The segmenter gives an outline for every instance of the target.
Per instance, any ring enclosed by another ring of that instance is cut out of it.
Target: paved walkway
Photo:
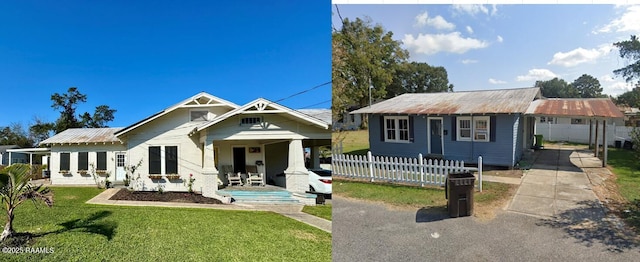
[[[567,146],[561,145],[549,145],[543,150],[537,151],[534,157],[532,166],[523,176],[521,184],[507,210],[540,217],[567,217],[573,220],[578,219],[600,220],[605,218],[605,209],[592,190],[592,181],[585,171],[592,173],[594,183],[598,183],[597,177],[609,176],[607,168],[601,168],[601,161],[597,158],[585,147]]]
[[[114,194],[118,192],[119,188],[111,188],[102,192],[102,193],[87,201],[90,204],[112,205],[129,206],[147,206],[166,207],[189,208],[202,208],[226,210],[264,211],[271,211],[310,225],[327,232],[331,233],[332,229],[332,222],[328,220],[324,219],[302,212],[303,205],[292,205],[288,204],[268,205],[238,204],[223,205],[215,204],[179,203],[167,202],[141,201],[109,200]]]

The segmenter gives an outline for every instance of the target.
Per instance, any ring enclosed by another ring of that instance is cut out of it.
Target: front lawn
[[[301,211],[321,218],[323,218],[328,220],[332,220],[332,205],[330,204],[326,204],[324,205],[308,206],[304,206],[303,210]]]
[[[366,155],[369,150],[369,135],[368,130],[358,130],[354,131],[338,131],[332,133],[332,144],[342,143],[343,149],[343,154],[362,155]]]
[[[27,202],[18,208],[16,212],[15,229],[19,232],[28,232],[33,234],[32,242],[21,246],[46,248],[52,253],[28,254],[0,254],[0,261],[214,261],[331,261],[331,234],[272,212],[230,211],[207,209],[109,206],[85,204],[83,203],[102,191],[95,188],[70,188],[52,188],[55,195],[55,205],[51,209],[40,206],[37,211],[33,204]]]
[[[621,195],[628,201],[632,201],[640,198],[640,190],[638,190],[640,183],[640,162],[635,156],[633,152],[628,150],[615,148],[609,148],[608,155],[608,165],[612,168],[612,172],[616,174],[617,178],[616,182],[618,186]]]
[[[443,187],[434,187],[430,186],[424,187],[386,183],[373,183],[339,179],[334,178],[333,189],[335,195],[372,201],[379,202],[395,206],[417,208],[446,208],[447,202],[445,198],[445,191]],[[483,182],[483,192],[477,192],[474,188],[474,199],[475,207],[474,216],[483,219],[490,219],[495,217],[495,212],[501,209],[505,205],[515,192],[516,186],[507,184],[488,182]]]

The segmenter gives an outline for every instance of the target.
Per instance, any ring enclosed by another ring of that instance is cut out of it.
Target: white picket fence
[[[332,154],[332,175],[335,176],[349,178],[366,179],[372,182],[377,181],[417,184],[421,186],[427,185],[444,186],[449,173],[474,172],[478,172],[478,190],[482,192],[482,157],[478,157],[478,167],[465,167],[463,161],[425,159],[420,153],[417,158],[409,158],[378,156],[372,156],[370,150],[366,156],[362,155]]]

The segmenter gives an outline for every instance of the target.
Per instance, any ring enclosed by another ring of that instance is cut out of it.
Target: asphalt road
[[[333,243],[332,247],[333,261],[640,261],[640,247],[611,231],[607,221],[596,221],[572,220],[576,215],[560,216],[554,219],[534,217],[506,211],[499,213],[495,219],[483,222],[471,217],[449,218],[447,213],[442,210],[389,210],[383,205],[346,199],[334,196],[333,201]]]

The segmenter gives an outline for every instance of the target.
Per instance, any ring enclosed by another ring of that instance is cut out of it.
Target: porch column
[[[593,121],[591,118],[589,121],[589,137],[588,139],[589,143],[588,141],[589,148],[592,148],[592,135],[593,125]]]
[[[202,170],[203,180],[202,195],[206,197],[213,197],[218,189],[218,175],[219,171],[215,168],[214,157],[213,140],[206,139],[204,147],[203,172]]]
[[[603,120],[603,158],[602,167],[606,167],[608,155],[608,148],[607,133],[606,128],[607,130],[606,120]]]
[[[594,152],[595,157],[598,157],[599,155],[599,136],[598,138],[599,130],[598,132],[599,126],[599,122],[596,118],[595,135],[595,154]]]
[[[286,189],[292,192],[303,193],[308,190],[309,186],[308,177],[308,172],[305,166],[304,151],[302,144],[302,140],[298,139],[290,140],[288,154],[288,168],[284,171],[286,178]]]
[[[315,147],[311,147],[310,157],[311,159],[310,168],[312,168],[316,169],[320,168],[320,148],[317,146],[313,146]]]
[[[12,153],[10,152],[8,152],[8,165],[10,166],[12,163]]]

